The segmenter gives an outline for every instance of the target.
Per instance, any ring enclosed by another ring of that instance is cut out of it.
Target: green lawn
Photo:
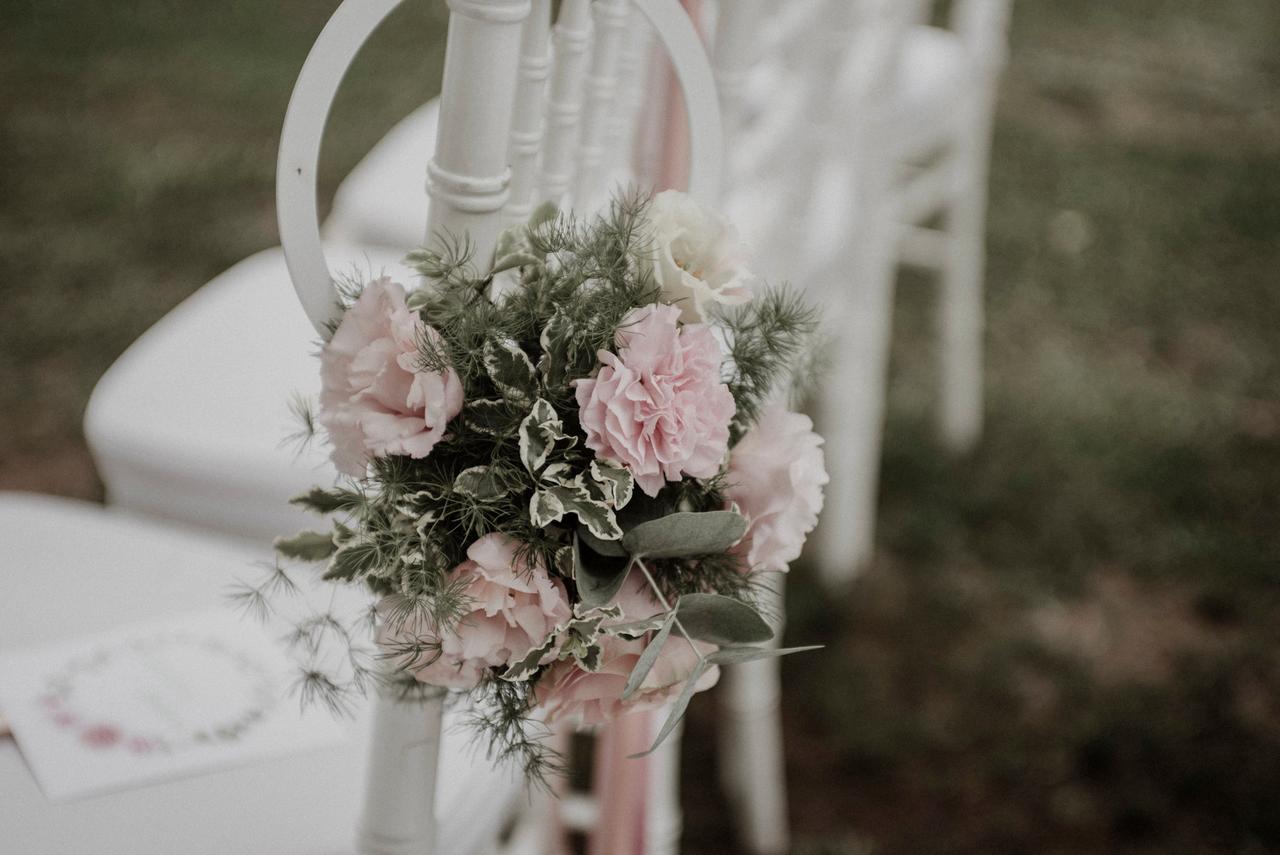
[[[792,575],[791,632],[796,641],[828,640],[826,652],[786,662],[786,722],[798,853],[1088,852],[1245,853],[1280,851],[1280,193],[1280,7],[1270,0],[1019,0],[993,158],[989,240],[987,437],[971,458],[951,460],[932,438],[932,283],[907,275],[900,290],[877,561],[842,602],[820,594],[803,566]],[[128,343],[195,287],[240,258],[275,242],[272,186],[276,137],[293,77],[333,3],[11,1],[0,8],[0,374],[0,486],[96,497],[100,492],[79,433],[84,404],[95,381]],[[444,3],[414,3],[377,36],[342,96],[331,127],[322,179],[327,191],[396,119],[438,86]],[[686,740],[686,852],[729,853],[728,821],[712,775],[713,703],[696,704]]]

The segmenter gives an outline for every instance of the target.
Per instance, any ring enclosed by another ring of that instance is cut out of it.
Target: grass
[[[973,456],[950,459],[933,439],[933,288],[925,277],[904,276],[898,302],[877,560],[842,602],[820,593],[802,566],[791,585],[791,632],[796,640],[828,639],[827,653],[788,660],[785,674],[788,757],[797,853],[1095,852],[1248,853],[1280,850],[1280,497],[1280,99],[1280,9],[1270,0],[1019,0],[996,134],[989,223],[987,436]],[[128,343],[204,280],[275,239],[272,182],[276,138],[292,78],[333,4],[159,3],[18,2],[0,11],[0,294],[0,485],[91,497],[100,495],[78,426],[91,386]],[[444,4],[415,3],[378,34],[348,83],[331,124],[321,182],[326,194],[372,142],[438,83]],[[733,852],[712,771],[713,707],[697,705],[686,739],[686,852]]]

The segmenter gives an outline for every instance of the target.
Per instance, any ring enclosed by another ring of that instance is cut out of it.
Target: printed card
[[[7,719],[23,755],[48,798],[57,801],[253,762],[269,757],[333,744],[343,739],[343,727],[321,709],[303,711],[290,689],[290,662],[281,645],[259,627],[226,611],[183,616],[124,628],[105,634],[0,654],[0,713]]]

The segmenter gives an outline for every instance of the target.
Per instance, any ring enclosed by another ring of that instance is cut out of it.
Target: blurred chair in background
[[[996,88],[1004,59],[1010,0],[954,0],[949,28],[929,26],[930,0],[828,0],[808,51],[791,68],[786,90],[808,105],[777,149],[789,165],[775,181],[791,185],[792,207],[755,223],[752,235],[771,261],[822,296],[831,320],[831,371],[813,396],[831,475],[823,521],[816,534],[816,558],[828,584],[846,584],[872,555],[894,286],[898,264],[918,265],[939,274],[940,429],[946,445],[957,451],[969,450],[980,436],[982,412],[982,290],[987,167]],[[759,197],[741,196],[731,211],[767,209]]]

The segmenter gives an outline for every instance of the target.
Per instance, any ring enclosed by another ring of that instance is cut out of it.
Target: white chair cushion
[[[962,40],[952,31],[930,26],[915,26],[907,30],[902,43],[902,54],[894,86],[878,103],[881,107],[867,117],[878,135],[885,135],[907,149],[902,157],[931,144],[950,131],[963,112],[963,108],[975,90],[979,66],[967,50]],[[849,121],[857,121],[858,117],[850,116]]]
[[[424,243],[427,217],[426,165],[434,150],[439,113],[439,100],[434,98],[397,123],[367,154],[340,185],[323,231],[327,239],[354,244],[378,244],[406,251]]]
[[[315,521],[286,502],[315,483],[332,483],[335,475],[321,447],[314,446],[299,453],[285,440],[297,427],[288,407],[294,393],[314,395],[319,387],[318,339],[293,291],[281,251],[274,248],[249,257],[208,283],[154,325],[117,360],[95,388],[86,412],[85,433],[112,503],[142,513],[180,521],[202,529],[213,529],[265,544]],[[406,282],[415,274],[399,265],[400,254],[384,248],[329,246],[327,254],[335,272],[358,270],[375,274],[384,271]]]
[[[787,192],[796,192],[787,174],[770,174],[766,180],[730,181],[724,209],[758,257],[756,272],[773,282],[790,279],[798,285],[813,289],[815,298],[826,295],[824,288],[841,288],[842,282],[814,282],[812,276],[826,272],[845,248],[857,209],[857,191],[844,149],[834,146],[832,158],[817,167],[816,185],[805,203],[806,219],[783,218],[791,209],[785,203]],[[836,118],[833,138],[859,139],[876,150],[858,155],[891,162],[938,145],[956,131],[966,100],[965,93],[972,90],[976,67],[956,34],[936,27],[918,26],[910,28],[904,37],[898,76],[893,87],[877,100],[878,108],[872,113],[850,114]],[[764,143],[777,150],[777,142],[753,138],[743,160],[762,160],[754,148]],[[857,136],[840,128],[842,124],[864,123],[864,133]],[[792,130],[812,134],[811,126]]]
[[[263,760],[249,765],[61,804],[50,803],[42,794],[13,741],[0,741],[0,822],[5,853],[94,853],[98,855],[309,855],[350,852],[362,793],[365,721],[357,719],[340,746]],[[14,493],[0,493],[0,541],[6,544],[4,595],[0,597],[0,649],[11,649],[109,629],[131,622],[218,607],[228,581],[264,554],[81,502]],[[468,736],[446,717],[437,800],[442,853],[486,852],[507,811],[520,801],[520,786],[511,770],[496,770],[470,750]]]

